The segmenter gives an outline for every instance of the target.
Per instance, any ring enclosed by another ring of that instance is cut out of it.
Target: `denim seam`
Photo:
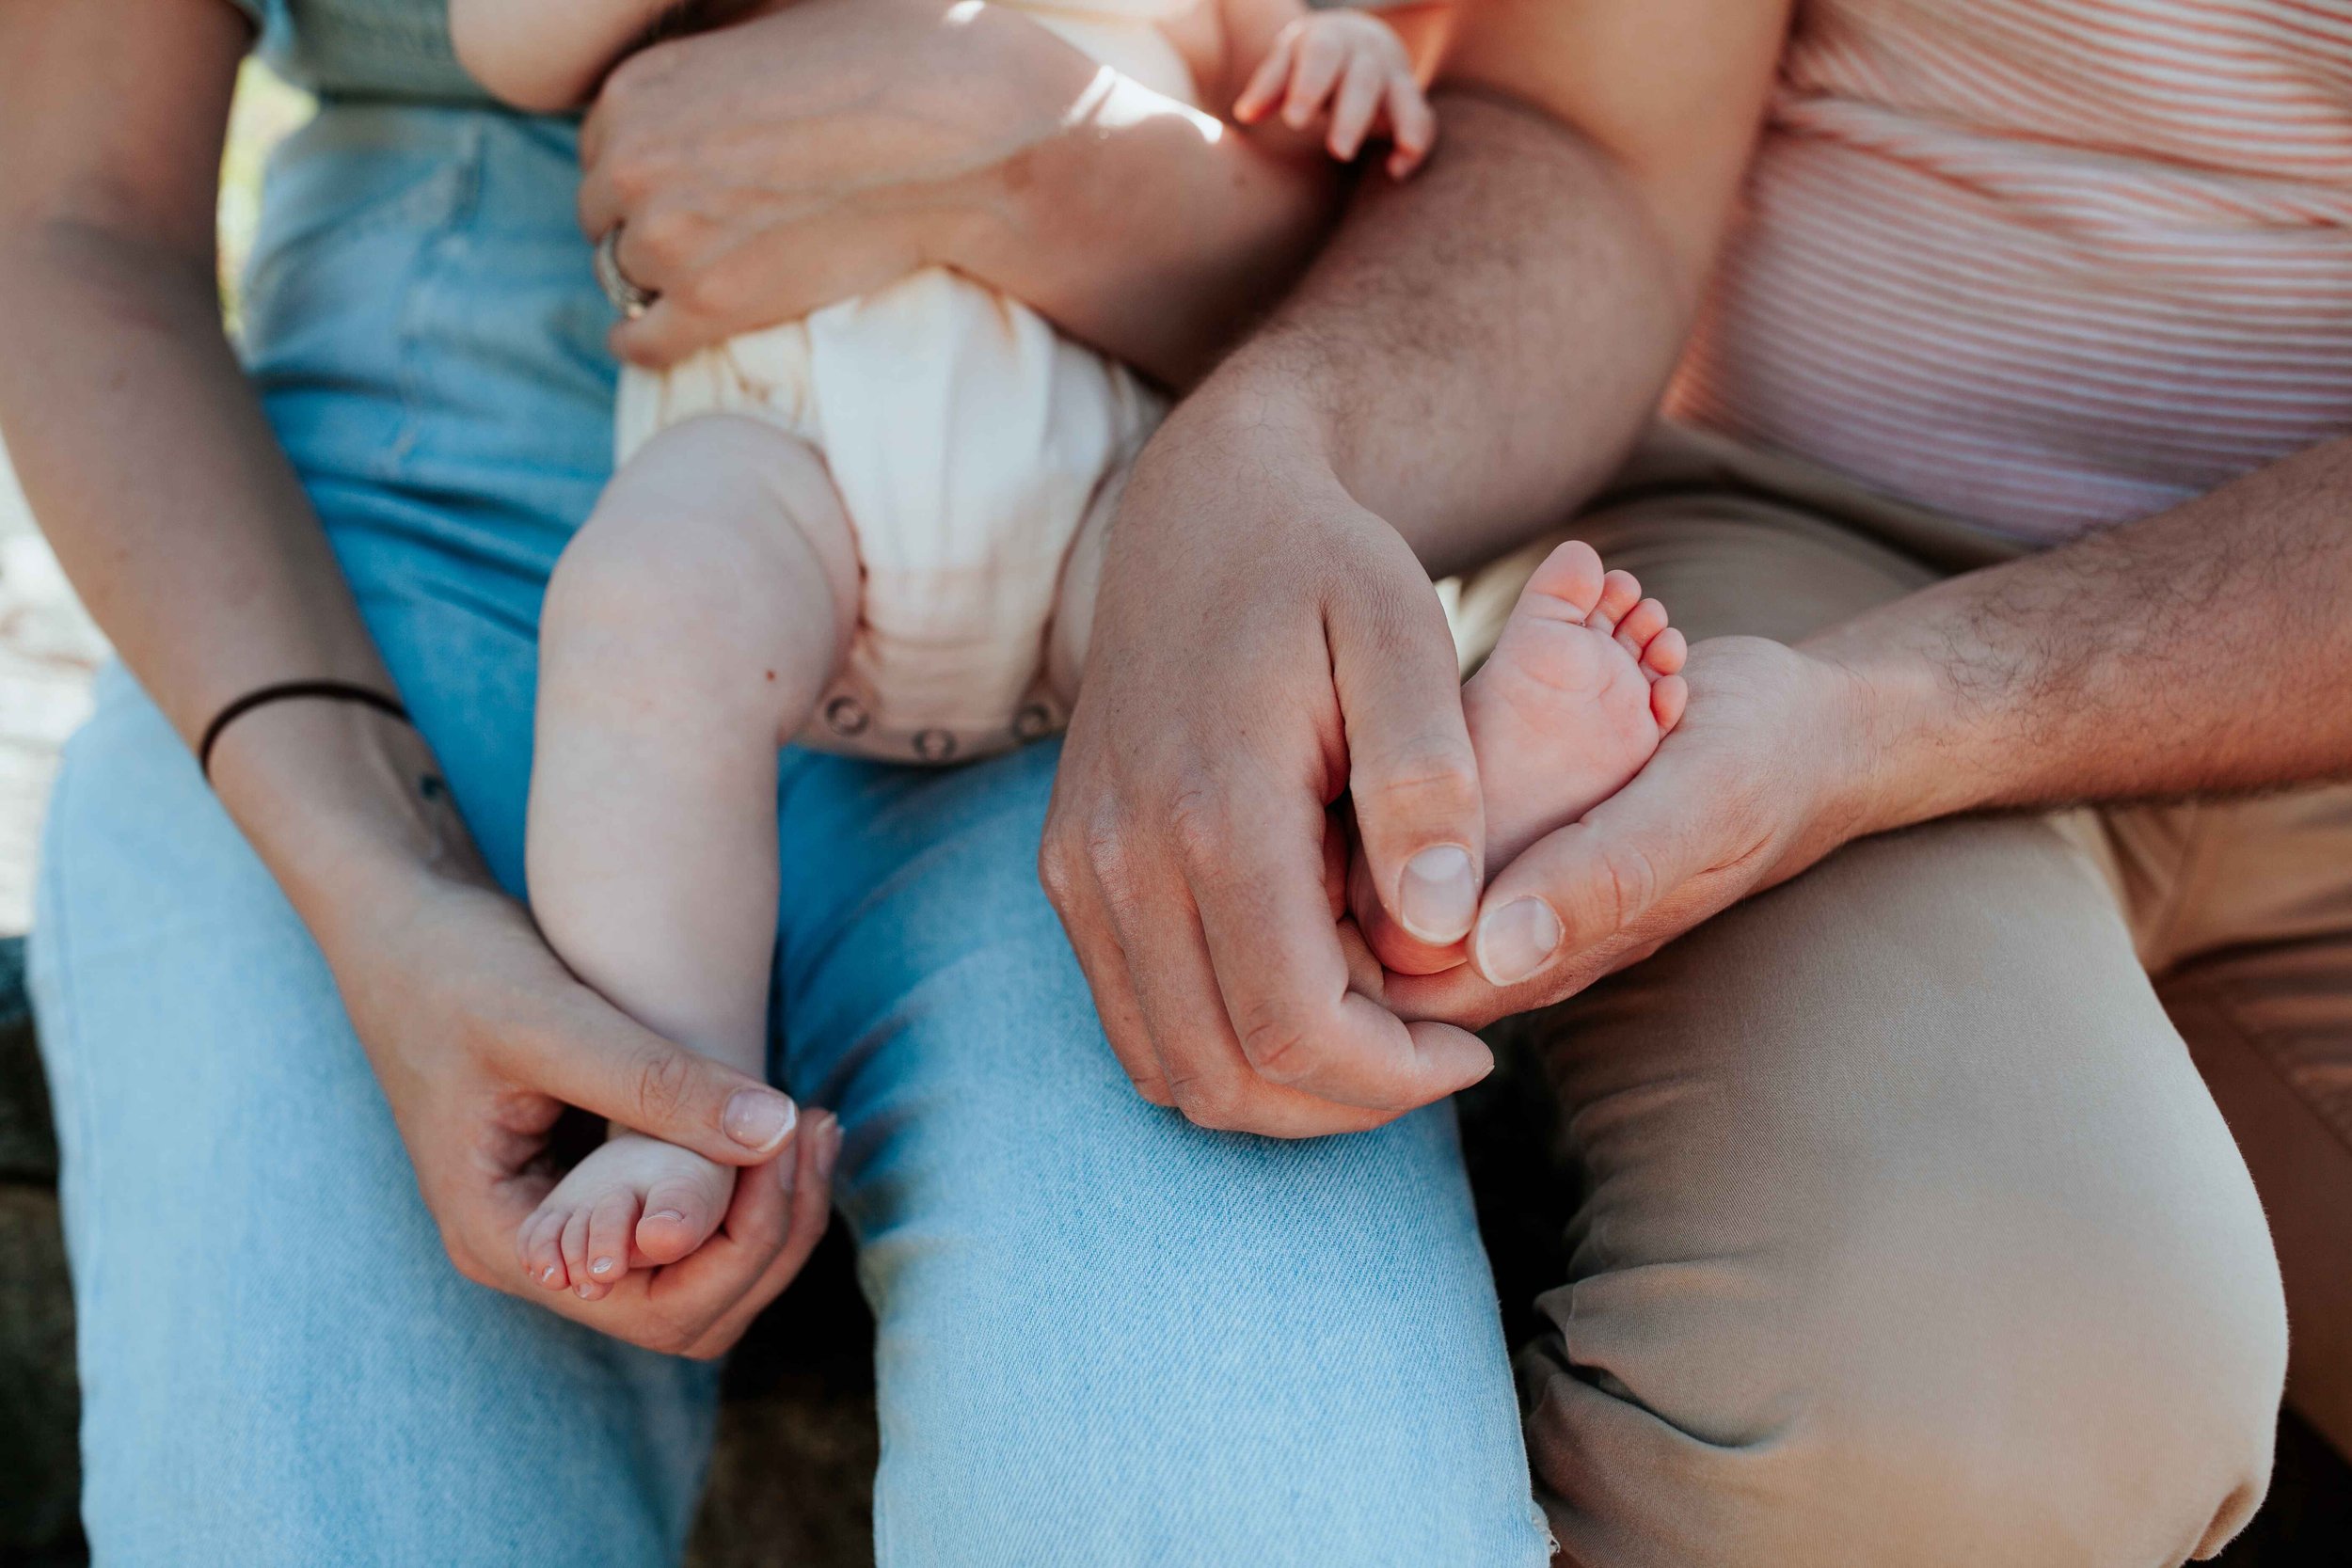
[[[397,478],[421,437],[431,388],[426,355],[420,351],[428,305],[436,302],[449,273],[444,263],[453,243],[478,218],[486,156],[486,138],[480,124],[466,127],[463,147],[450,166],[450,193],[446,207],[421,234],[410,282],[402,304],[399,330],[400,348],[397,375],[402,424],[381,457],[378,473],[387,481]]]
[[[244,317],[248,321],[266,314],[272,302],[294,272],[323,245],[347,245],[377,234],[448,220],[433,216],[438,209],[455,210],[466,198],[462,170],[454,166],[425,175],[396,195],[351,219],[287,237],[257,254],[244,281]]]

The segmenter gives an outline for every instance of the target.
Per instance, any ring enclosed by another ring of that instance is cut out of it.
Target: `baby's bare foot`
[[[1486,663],[1463,689],[1465,714],[1485,796],[1486,866],[1499,870],[1534,840],[1576,819],[1632,780],[1681,717],[1688,690],[1678,673],[1688,649],[1658,601],[1642,597],[1639,582],[1625,571],[1606,572],[1592,546],[1573,540],[1555,548],[1531,578]]]
[[[600,1299],[632,1269],[663,1265],[687,1257],[716,1230],[732,1198],[736,1171],[691,1151],[640,1133],[616,1130],[610,1139],[567,1173],[518,1231],[517,1245],[528,1276],[550,1290],[572,1289],[584,1299]]]

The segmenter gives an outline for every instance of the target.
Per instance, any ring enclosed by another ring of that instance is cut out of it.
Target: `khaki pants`
[[[1520,1361],[1535,1483],[1568,1562],[1599,1565],[2166,1564],[2218,1549],[2265,1492],[2280,1384],[2324,1434],[2352,1452],[2352,789],[2329,788],[2249,800],[1944,822],[1856,844],[1528,1024],[1563,1102],[1563,1139],[1588,1177],[1565,1282],[1538,1302],[1550,1326]],[[1693,639],[1737,631],[1788,640],[2006,551],[1997,542],[1799,466],[1679,432],[1663,432],[1575,532],[1641,578]],[[1465,621],[1490,626],[1541,550],[1534,548],[1465,587]]]

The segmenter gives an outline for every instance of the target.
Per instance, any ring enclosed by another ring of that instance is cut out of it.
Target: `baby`
[[[549,942],[581,977],[648,1027],[751,1073],[763,1071],[779,880],[776,808],[780,744],[932,765],[976,758],[1058,729],[1083,677],[1104,531],[1133,457],[1165,410],[1160,393],[1017,302],[935,267],[871,294],[729,341],[660,373],[625,371],[616,409],[618,470],[553,574],[545,606],[527,854],[532,909]],[[1464,700],[1486,784],[1493,862],[1615,791],[1644,764],[1680,714],[1682,640],[1632,579],[1572,543],[1540,566]],[[1023,10],[1109,67],[1194,108],[1220,103],[1241,135],[1278,108],[1294,132],[1319,127],[1332,158],[1346,163],[1380,135],[1391,177],[1408,176],[1428,152],[1437,126],[1398,34],[1362,11],[1306,11],[1299,0],[1057,0]],[[617,1126],[525,1223],[516,1243],[528,1272],[547,1287],[597,1299],[630,1273],[686,1258],[717,1228],[730,1202],[734,1168]],[[671,9],[667,0],[453,0],[452,30],[463,62],[495,94],[529,109],[576,105]]]

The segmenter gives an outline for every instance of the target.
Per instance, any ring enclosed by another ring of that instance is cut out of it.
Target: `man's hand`
[[[1446,150],[1414,181],[1370,181],[1296,293],[1179,408],[1142,456],[1109,539],[1092,649],[1049,818],[1042,868],[1120,1058],[1144,1093],[1211,1125],[1302,1134],[1371,1125],[1473,1081],[1491,1058],[1460,1031],[1404,1022],[1349,981],[1348,952],[1333,918],[1327,807],[1347,792],[1383,911],[1424,946],[1416,967],[1437,968],[1471,925],[1482,877],[1482,803],[1460,704],[1456,660],[1428,576],[1482,560],[1568,511],[1616,466],[1654,408],[1727,215],[1771,83],[1786,7],[1749,0],[1499,0],[1465,8],[1440,83]],[[1410,961],[1385,923],[1375,933],[1391,962]]]
[[[723,1353],[800,1269],[825,1228],[838,1128],[824,1112],[803,1118],[780,1092],[644,1031],[567,974],[520,907],[489,886],[431,873],[405,877],[352,906],[366,913],[335,932],[328,951],[345,1003],[385,1089],[452,1261],[469,1278],[548,1307],[628,1342],[672,1354],[708,1358]],[[554,1183],[546,1161],[548,1136],[567,1103],[743,1168],[721,1230],[681,1262],[639,1274],[594,1303],[529,1282],[516,1244],[519,1227]]]
[[[1444,1020],[1470,1028],[1562,999],[1650,953],[1742,897],[1794,876],[1874,824],[1856,804],[1870,799],[1869,690],[1842,664],[1756,638],[1722,638],[1698,644],[1685,668],[1691,692],[1687,714],[1639,775],[1580,820],[1536,842],[1492,879],[1470,946],[1472,962],[1435,975],[1389,977],[1387,998],[1406,1018]]]
[[[1206,1126],[1295,1137],[1375,1126],[1484,1077],[1492,1058],[1475,1037],[1441,1022],[1405,1023],[1352,983],[1337,914],[1329,807],[1346,791],[1383,900],[1404,927],[1434,945],[1457,942],[1470,928],[1478,899],[1482,805],[1460,703],[1454,650],[1425,572],[1393,529],[1355,503],[1285,429],[1178,414],[1136,467],[1114,527],[1085,686],[1072,722],[1043,840],[1042,877],[1089,980],[1109,1040],[1141,1094]]]

